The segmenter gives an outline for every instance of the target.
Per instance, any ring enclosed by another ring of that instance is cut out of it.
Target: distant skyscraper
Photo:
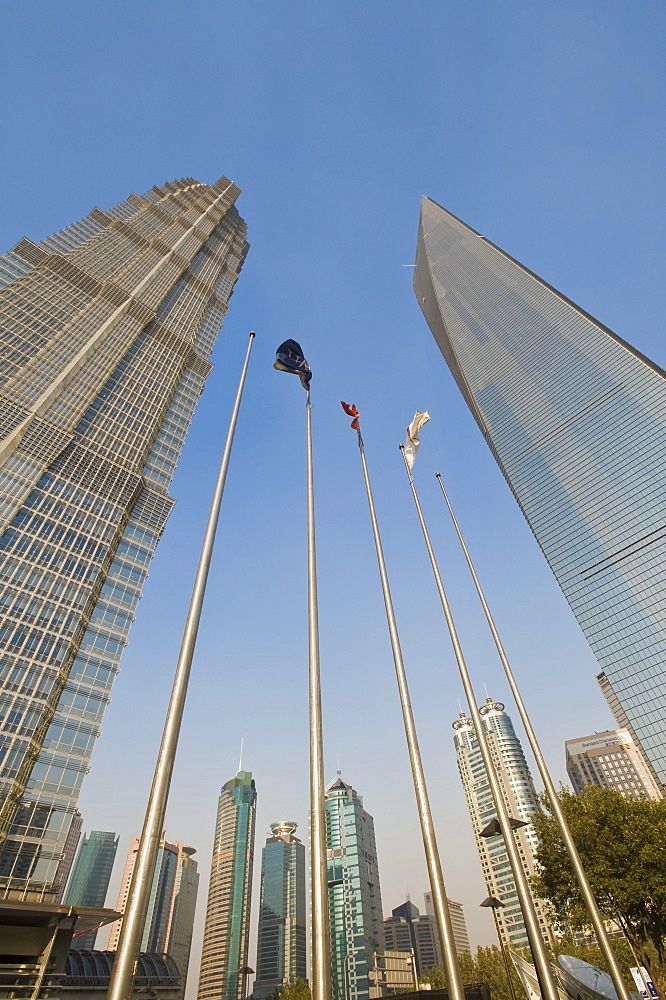
[[[244,1000],[245,977],[240,970],[248,967],[249,928],[256,811],[256,788],[251,772],[239,770],[236,776],[223,786],[219,798],[203,944],[198,1000]]]
[[[453,725],[455,732],[454,740],[460,773],[488,893],[504,902],[504,909],[496,910],[502,942],[515,947],[529,946],[515,885],[501,834],[485,838],[478,835],[497,816],[481,753],[472,721],[462,713]],[[515,832],[526,873],[531,876],[534,872],[534,854],[538,841],[533,821],[539,809],[539,802],[523,751],[503,704],[488,698],[480,710],[499,778],[511,816],[528,824]],[[553,938],[546,906],[539,900],[534,899],[542,930],[548,940]]]
[[[383,916],[373,820],[363,807],[363,799],[339,774],[328,787],[326,793],[326,822],[333,989],[334,1000],[368,1000],[370,993],[369,971],[374,968],[373,954],[384,950]]]
[[[621,793],[627,799],[663,799],[662,790],[654,779],[629,731],[620,729],[598,733],[586,737],[565,741],[566,763],[567,771],[575,793],[579,794],[588,784],[611,788]]]
[[[298,824],[292,822],[271,823],[272,836],[268,838],[262,852],[261,891],[258,933],[256,974],[253,997],[261,997],[273,993],[287,983],[296,979],[306,979],[306,894],[305,847],[294,834]]]
[[[3,333],[0,354],[0,706],[0,840],[8,833],[0,857],[0,897],[52,901],[61,889],[57,875],[77,801],[150,562],[173,503],[167,491],[192,416],[211,366],[208,359],[248,248],[245,225],[233,205],[240,191],[224,177],[211,187],[188,178],[131,197],[108,211],[94,210],[82,220],[38,244],[24,238],[0,260],[0,306]]]
[[[666,495],[663,457],[666,450],[666,372],[511,257],[427,197],[422,200],[414,288],[421,309],[461,391],[533,531],[636,736],[661,782],[666,781],[666,633],[661,625],[666,615]]]
[[[186,982],[199,878],[196,863],[192,857],[196,849],[187,846],[181,841],[171,843],[163,839],[159,847],[149,901],[149,905],[140,946],[140,952],[167,953],[176,961],[184,986]],[[133,837],[130,843],[116,908],[120,912],[124,913],[139,846],[139,838]],[[115,922],[109,939],[108,950],[116,951],[122,925],[120,920]]]
[[[89,836],[84,835],[64,900],[69,906],[85,906],[104,907],[118,844],[118,837],[113,832],[92,831]],[[74,939],[72,947],[80,949],[94,949],[97,930]]]
[[[457,954],[460,955],[466,952],[470,953],[470,946],[468,933],[462,904],[451,899],[447,899],[448,907],[451,919],[454,938]],[[426,910],[426,914],[434,921],[436,920],[433,900],[431,891],[427,891],[424,895],[424,899]]]
[[[425,896],[427,913],[422,914],[416,906],[409,900],[392,910],[392,916],[384,920],[385,946],[387,951],[414,951],[418,976],[427,970],[442,963],[443,957],[431,894],[429,891]],[[452,921],[457,955],[470,951],[469,943],[462,905],[447,898],[449,911]]]

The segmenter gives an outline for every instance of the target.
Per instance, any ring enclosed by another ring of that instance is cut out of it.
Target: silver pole
[[[630,1000],[630,994],[625,983],[594,895],[582,864],[547,766],[497,629],[474,567],[440,474],[436,474],[487,620],[514,699],[516,704],[557,823],[575,874],[599,944],[620,1000]]]
[[[109,1000],[131,1000],[135,970],[145,923],[159,845],[162,834],[167,802],[190,673],[221,504],[239,410],[255,333],[251,332],[218,474],[194,583],[159,752],[125,911],[107,996]]]
[[[331,1000],[331,970],[325,814],[325,790],[321,696],[317,588],[314,506],[314,489],[312,443],[311,398],[308,388],[306,399],[307,485],[308,595],[309,659],[310,782],[311,846],[312,996],[312,1000]]]
[[[384,601],[395,668],[416,798],[437,925],[443,950],[450,1000],[464,1000],[464,994],[442,869],[421,758],[395,616],[363,443],[363,438],[358,430],[358,441],[383,594]]]
[[[400,448],[425,541],[462,681],[483,759],[499,823],[517,892],[539,983],[544,1000],[560,1000],[552,972],[547,950],[541,934],[538,918],[525,871],[522,865],[500,782],[493,760],[453,618],[410,469],[406,457],[403,444]]]

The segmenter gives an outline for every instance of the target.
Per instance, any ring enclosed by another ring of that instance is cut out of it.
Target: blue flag
[[[302,349],[298,343],[290,339],[281,344],[276,353],[276,360],[273,367],[278,370],[299,375],[301,383],[306,390],[309,390],[309,385],[312,375],[310,368],[304,357]]]

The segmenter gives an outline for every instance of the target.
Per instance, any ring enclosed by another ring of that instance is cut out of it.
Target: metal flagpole
[[[308,387],[306,398],[307,501],[308,580],[309,668],[310,773],[311,847],[312,995],[312,1000],[331,1000],[331,972],[325,814],[325,795],[321,695],[315,537],[311,405],[310,391]]]
[[[544,1000],[560,1000],[550,964],[547,949],[541,934],[538,918],[525,871],[522,864],[499,779],[492,757],[471,681],[464,658],[457,632],[425,521],[404,447],[400,445],[401,452],[432,567],[464,689],[486,771],[499,823],[516,888],[539,983]]]
[[[368,502],[392,650],[396,673],[413,779],[437,924],[443,950],[450,1000],[464,1000],[464,993],[443,876],[413,715],[388,578],[360,427],[357,425],[358,442]]]
[[[190,673],[221,504],[241,400],[255,333],[251,332],[230,421],[203,542],[185,626],[160,748],[125,910],[108,992],[108,1000],[130,1000],[138,955],[145,922],[159,845],[162,834],[168,796]]]
[[[549,799],[552,809],[573,868],[601,950],[606,961],[620,1000],[630,1000],[630,994],[625,983],[594,895],[586,875],[543,755],[497,629],[445,488],[440,473],[435,473],[438,480],[471,574],[509,684]]]

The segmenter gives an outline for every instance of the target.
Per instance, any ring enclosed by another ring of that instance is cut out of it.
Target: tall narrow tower
[[[104,907],[105,901],[117,850],[119,839],[114,832],[92,831],[89,836],[84,835],[79,849],[69,885],[63,902],[71,906],[85,906]],[[97,931],[93,931],[74,939],[72,947],[80,950],[93,949]]]
[[[325,792],[330,924],[334,1000],[368,1000],[370,993],[369,973],[374,967],[374,953],[384,951],[383,917],[373,818],[363,807],[363,799],[338,773]]]
[[[271,823],[272,836],[268,838],[262,852],[261,891],[258,933],[256,975],[252,997],[258,998],[275,992],[294,979],[306,980],[306,884],[304,844],[294,835],[298,825],[294,822]]]
[[[256,809],[256,788],[251,772],[239,770],[235,777],[223,785],[219,798],[204,935],[198,996],[198,1000],[244,1000],[245,976],[242,970],[247,969]]]
[[[188,178],[131,197],[108,211],[96,209],[80,221],[38,244],[23,238],[0,262],[0,661],[0,896],[52,902],[60,890],[58,871],[83,780],[152,557],[173,503],[167,490],[210,365],[208,359],[247,250],[246,227],[233,205],[240,190],[225,177],[210,187]]]
[[[481,752],[472,721],[462,711],[460,717],[453,725],[455,732],[454,741],[460,773],[488,894],[497,898],[505,905],[496,911],[502,942],[515,947],[527,947],[529,943],[502,835],[483,837],[479,834],[497,816]],[[539,810],[538,799],[523,751],[503,704],[488,698],[480,711],[498,776],[511,817],[527,824],[513,833],[518,839],[524,869],[529,876],[534,874],[534,854],[539,841],[532,821]],[[540,925],[547,940],[553,937],[547,906],[535,898]]]
[[[462,393],[534,533],[601,666],[606,681],[627,719],[616,717],[619,726],[628,726],[642,747],[659,781],[666,781],[666,606],[666,494],[663,456],[666,450],[666,373],[598,321],[486,239],[430,199],[422,199],[414,287],[420,307]]]

